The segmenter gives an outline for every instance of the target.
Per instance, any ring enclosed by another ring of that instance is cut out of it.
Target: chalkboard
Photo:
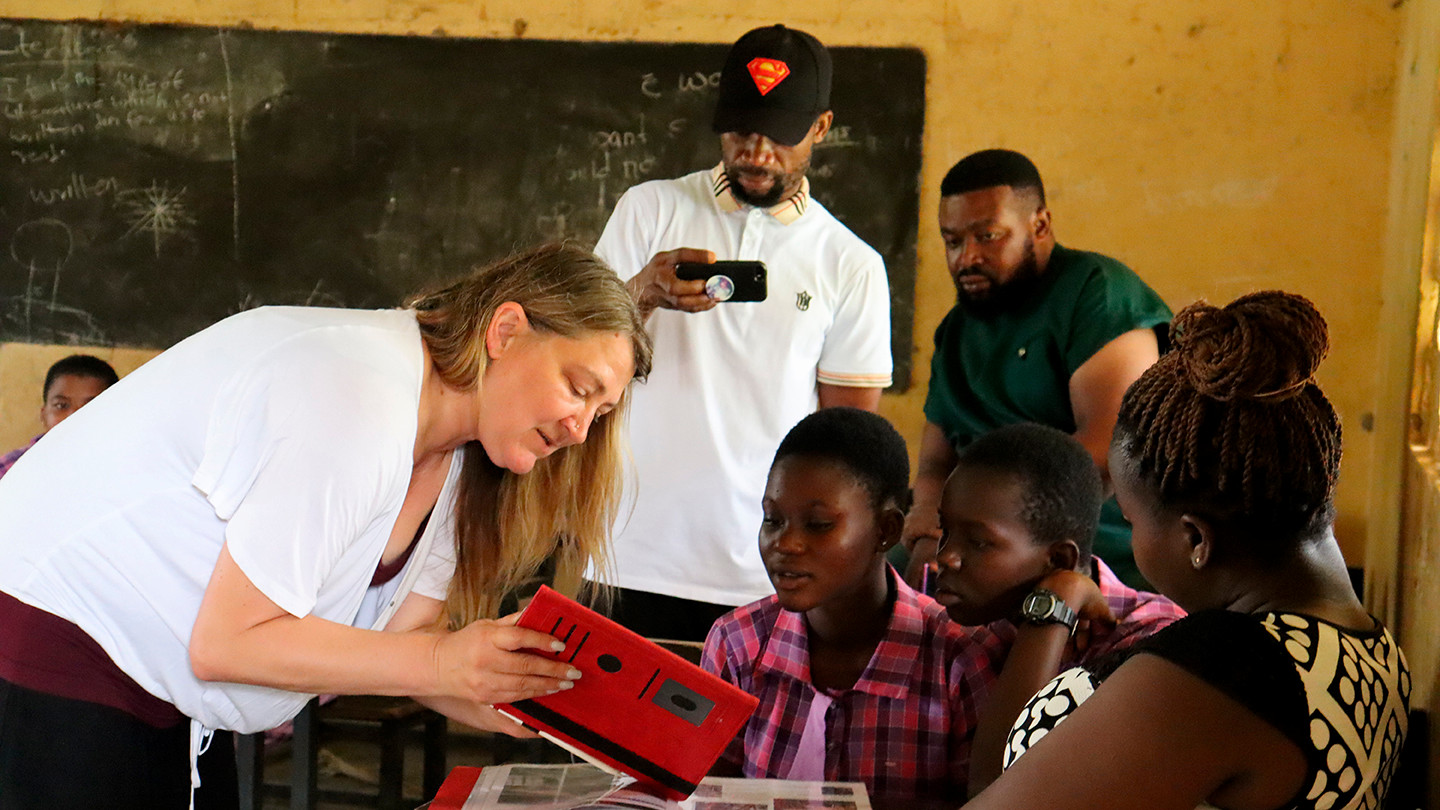
[[[0,19],[0,340],[162,348],[230,314],[265,303],[387,308],[434,280],[539,241],[562,237],[592,246],[621,192],[638,181],[682,175],[718,162],[718,138],[708,128],[724,44],[593,43],[333,34]],[[836,128],[813,157],[813,195],[884,256],[891,277],[897,388],[909,385],[925,61],[916,48],[834,48]]]

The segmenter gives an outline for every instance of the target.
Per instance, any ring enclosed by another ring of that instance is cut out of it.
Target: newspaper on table
[[[631,777],[609,773],[589,764],[513,764],[484,768],[462,810],[581,810],[586,808],[644,810],[871,810],[865,786],[861,783],[815,782],[785,780],[706,777],[691,796],[681,802],[657,797],[639,789]]]

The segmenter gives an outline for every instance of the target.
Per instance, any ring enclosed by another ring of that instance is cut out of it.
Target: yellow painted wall
[[[0,15],[177,22],[350,32],[604,40],[623,39],[728,42],[752,26],[784,20],[835,45],[914,45],[930,60],[915,328],[917,385],[904,395],[886,396],[882,409],[917,446],[930,351],[927,338],[954,298],[933,226],[939,180],[955,160],[976,149],[999,145],[1019,149],[1035,159],[1048,183],[1058,236],[1069,245],[1111,253],[1128,262],[1176,306],[1203,295],[1219,303],[1256,288],[1282,287],[1312,296],[1330,319],[1335,348],[1320,378],[1343,417],[1348,443],[1339,500],[1339,535],[1352,563],[1361,560],[1371,441],[1364,424],[1376,408],[1374,359],[1400,14],[1393,0],[1170,0],[1160,3],[1113,0],[1016,0],[984,3],[955,0],[810,0],[779,19],[773,2],[685,3],[638,0],[0,0]],[[24,379],[40,362],[2,362],[25,347],[0,352],[0,414],[29,411],[40,399]],[[0,433],[7,447],[30,435],[6,418]]]

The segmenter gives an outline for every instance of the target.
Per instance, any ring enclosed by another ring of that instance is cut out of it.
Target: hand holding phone
[[[724,302],[763,302],[767,296],[767,270],[763,262],[742,260],[722,260],[711,263],[683,262],[676,265],[676,278],[683,280],[702,280],[706,282],[706,293],[714,300]]]

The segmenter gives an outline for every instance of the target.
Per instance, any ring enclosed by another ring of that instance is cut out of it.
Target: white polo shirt
[[[718,167],[673,180],[651,181],[631,188],[622,196],[595,249],[624,279],[637,274],[657,252],[686,247],[712,250],[718,259],[761,260],[768,268],[768,297],[758,303],[722,303],[704,314],[657,309],[647,323],[655,341],[654,366],[647,382],[631,390],[630,435],[637,473],[616,527],[614,582],[621,587],[720,604],[740,605],[773,593],[757,549],[764,484],[776,447],[790,428],[817,407],[817,382],[854,387],[887,387],[891,382],[890,299],[882,258],[808,195],[808,180],[796,196],[769,210],[740,205],[731,195],[723,171]]]

